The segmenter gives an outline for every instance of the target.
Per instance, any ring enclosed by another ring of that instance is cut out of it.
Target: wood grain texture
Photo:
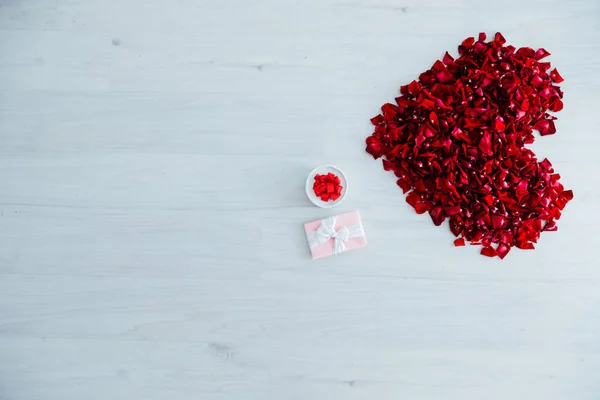
[[[600,263],[596,254],[600,187],[597,122],[600,84],[600,3],[595,0],[505,0],[501,2],[466,0],[254,0],[122,0],[0,0],[0,399],[7,400],[203,399],[208,400],[566,399],[591,400],[600,397]],[[499,30],[516,46],[546,47],[564,77],[565,106],[557,122],[558,134],[540,139],[532,146],[540,156],[548,156],[576,196],[560,221],[559,233],[544,234],[536,252],[515,251],[503,262],[478,256],[476,248],[453,248],[451,234],[410,211],[390,175],[364,151],[363,139],[372,132],[368,119],[406,83],[469,35]],[[334,163],[346,172],[351,184],[347,200],[335,212],[360,209],[370,246],[359,251],[315,262],[310,260],[301,224],[330,214],[311,205],[303,195],[304,178],[315,165]]]

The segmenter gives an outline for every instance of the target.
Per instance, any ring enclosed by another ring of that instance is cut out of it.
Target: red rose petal
[[[417,95],[420,91],[421,89],[421,85],[416,81],[412,81],[408,86],[408,93],[412,95]]]
[[[445,65],[440,61],[435,61],[437,62],[433,65],[433,69],[438,80],[438,81],[443,83],[453,79],[453,77],[447,69]]]
[[[546,49],[541,48],[537,50],[535,54],[535,59],[538,60],[542,59],[550,55],[550,53],[545,50]]]
[[[504,243],[500,243],[497,248],[496,251],[498,255],[501,259],[504,259],[510,250],[511,248],[505,244]]]
[[[419,204],[415,204],[414,207],[415,209],[417,214],[422,214],[426,212],[431,208],[431,204],[429,203],[417,203]]]
[[[315,195],[325,202],[331,200],[336,201],[341,195],[343,187],[339,184],[342,180],[334,174],[330,172],[326,174],[316,174],[314,178],[313,189]]]
[[[558,230],[558,226],[557,226],[555,221],[553,220],[549,220],[545,226],[544,225],[543,231],[556,231]]]
[[[535,249],[534,245],[532,243],[526,242],[517,242],[515,246],[523,250],[531,250]]]
[[[562,76],[546,62],[539,61],[550,55],[545,49],[519,48],[505,45],[506,40],[499,32],[488,42],[485,34],[465,39],[458,48],[460,56],[455,59],[447,53],[428,70],[419,75],[419,79],[401,87],[395,104],[383,104],[381,114],[373,118],[374,133],[366,139],[367,152],[375,158],[384,157],[383,166],[398,177],[397,183],[407,195],[406,200],[420,215],[428,211],[435,225],[440,225],[448,218],[451,232],[458,237],[457,243],[469,242],[483,245],[482,255],[504,258],[514,246],[523,249],[533,249],[542,231],[557,231],[556,221],[567,204],[573,197],[572,191],[565,190],[548,159],[538,161],[534,153],[524,146],[535,141],[534,129],[544,136],[556,133],[555,118],[548,112],[557,112],[563,109],[562,92],[556,84],[563,81]]]
[[[373,125],[378,125],[384,122],[384,119],[382,115],[378,115],[378,116],[371,118],[370,122],[371,121]]]
[[[504,132],[505,128],[505,125],[503,117],[497,116],[495,122],[495,129],[500,132]]]
[[[383,167],[385,171],[391,171],[395,169],[394,164],[388,160],[387,159],[383,159]]]
[[[402,189],[404,194],[411,190],[412,187],[411,186],[409,183],[402,179],[398,179],[397,181],[398,187],[399,185]]]
[[[557,97],[559,96],[553,96],[550,101],[550,107],[551,111],[556,112],[560,111],[562,110],[564,106],[562,101]]]
[[[420,195],[413,191],[408,194],[406,198],[406,202],[412,206],[415,207],[415,206],[420,199],[421,197]]]
[[[483,247],[480,253],[485,256],[490,257],[495,257],[498,255],[497,251],[493,248],[489,246],[485,247]]]
[[[541,119],[533,126],[533,129],[538,130],[542,136],[554,134],[556,130],[553,120]]]
[[[367,147],[366,151],[370,154],[376,159],[382,156],[383,146],[383,144],[378,140],[372,139],[374,140],[368,140],[373,138],[372,137],[368,137],[370,138],[367,138]]]
[[[500,229],[504,227],[505,227],[506,223],[505,218],[501,216],[492,216],[492,224],[494,229]]]
[[[451,64],[454,60],[454,58],[447,52],[446,52],[443,58],[443,63],[447,65]]]
[[[444,209],[447,215],[449,216],[457,214],[461,211],[460,206],[454,206],[450,207],[445,207]]]
[[[556,203],[557,207],[561,210],[563,210],[566,205],[569,201],[573,199],[573,192],[570,190],[566,191],[563,191],[558,197],[556,201]]]
[[[491,134],[488,132],[484,132],[484,133],[480,141],[479,148],[483,153],[484,154],[489,156],[493,155],[491,140]]]
[[[560,83],[564,81],[563,77],[559,74],[558,70],[555,68],[550,72],[550,76],[552,80],[556,83]]]
[[[438,206],[436,206],[430,210],[430,215],[432,219],[432,220],[436,226],[439,226],[445,219],[442,208]]]

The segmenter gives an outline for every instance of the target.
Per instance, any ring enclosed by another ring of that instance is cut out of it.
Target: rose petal
[[[446,215],[448,215],[449,216],[458,214],[461,210],[460,206],[454,206],[452,207],[446,207],[444,208]]]
[[[556,231],[558,230],[558,226],[557,226],[555,221],[553,220],[549,220],[545,226],[544,225],[543,231]]]
[[[537,50],[535,54],[535,59],[538,60],[542,59],[550,55],[551,54],[544,49],[545,48],[541,48]]]
[[[557,112],[562,110],[564,106],[562,101],[557,97],[559,96],[553,96],[550,100],[549,102],[550,108],[553,112]]]
[[[417,214],[422,214],[428,211],[431,207],[431,203],[427,202],[423,202],[425,203],[418,203],[414,205],[414,207],[416,211]]]
[[[496,257],[498,254],[496,250],[490,246],[486,246],[488,247],[483,247],[481,251],[481,254],[488,257]]]
[[[421,88],[421,85],[416,81],[412,81],[408,86],[408,93],[410,93],[412,95],[416,95],[420,92]]]
[[[550,72],[550,76],[552,80],[556,83],[560,83],[564,81],[563,77],[559,74],[558,70],[555,68]]]
[[[491,217],[492,221],[493,228],[496,229],[500,229],[506,226],[506,222],[505,218],[501,216],[496,215]]]
[[[433,70],[435,71],[438,81],[443,83],[453,79],[453,77],[442,62],[438,60],[433,66]]]
[[[493,154],[491,140],[491,134],[488,132],[484,132],[479,144],[479,148],[482,152],[482,153],[487,155],[490,156]]]
[[[435,225],[440,225],[448,216],[450,230],[457,237],[483,246],[483,255],[504,258],[513,246],[532,250],[542,231],[557,230],[556,222],[566,205],[573,197],[572,191],[565,190],[548,159],[538,161],[534,153],[524,146],[535,141],[534,129],[542,136],[554,134],[556,129],[552,112],[559,112],[563,107],[561,89],[555,85],[563,80],[556,69],[551,69],[550,63],[539,61],[550,54],[545,49],[519,48],[505,45],[505,38],[497,32],[492,41],[486,42],[485,34],[465,39],[459,47],[460,57],[455,59],[447,53],[428,70],[419,75],[419,80],[400,87],[401,96],[396,98],[396,104],[387,103],[382,106],[382,114],[373,118],[374,132],[366,141],[368,151],[375,159],[384,156],[383,167],[398,176],[397,183],[407,195],[406,200],[420,214],[428,211]]]
[[[404,180],[402,179],[398,179],[397,182],[398,186],[402,187],[403,193],[407,193],[411,188],[411,185]]]
[[[377,115],[377,116],[372,118],[371,121],[373,125],[378,125],[384,122],[383,116],[381,115]]]
[[[496,251],[498,255],[501,259],[504,259],[510,250],[511,248],[505,244],[504,243],[500,243],[497,248]]]
[[[407,195],[406,200],[407,203],[414,207],[420,199],[421,197],[419,194],[413,191],[414,192],[411,192]]]
[[[534,245],[532,243],[526,242],[517,242],[515,246],[523,250],[531,250],[535,249]]]
[[[443,63],[447,65],[451,64],[454,60],[454,58],[447,52],[446,52],[443,58]]]
[[[553,172],[552,164],[550,162],[546,157],[541,163],[540,161],[540,165],[545,171],[552,172]]]
[[[380,157],[381,157],[383,151],[383,147],[382,143],[378,140],[373,138],[374,137],[369,137],[367,140],[367,146],[366,151],[370,154],[376,159]],[[371,140],[368,139],[373,139]]]
[[[541,119],[533,126],[533,129],[538,130],[542,136],[554,134],[556,130],[553,120]]]
[[[385,171],[391,171],[395,169],[394,166],[394,164],[390,161],[386,159],[384,159],[382,160],[383,164],[383,167]]]
[[[438,226],[445,220],[445,216],[443,215],[443,211],[441,207],[437,206],[430,210],[430,215],[435,225]]]
[[[556,201],[556,204],[560,210],[563,210],[566,205],[569,201],[573,199],[573,194],[572,190],[566,190],[568,191],[563,191],[558,197]]]
[[[505,125],[503,117],[497,116],[495,122],[495,129],[500,132],[504,132],[505,128]]]

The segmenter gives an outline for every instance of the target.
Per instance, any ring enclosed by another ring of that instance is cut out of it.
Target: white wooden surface
[[[466,0],[287,0],[0,0],[0,399],[13,400],[200,399],[204,400],[571,399],[583,400],[600,398],[600,262],[597,257],[600,187],[598,112],[600,81],[600,3],[596,0],[505,0],[501,2]],[[475,248],[454,248],[447,226],[439,229],[407,207],[393,177],[364,152],[364,138],[371,133],[369,118],[406,83],[469,35],[500,30],[514,46],[547,47],[564,78],[565,110],[559,114],[557,135],[537,140],[535,152],[550,159],[576,196],[560,220],[558,233],[544,234],[536,252],[515,251],[503,262],[480,257]],[[352,184],[346,202],[334,211],[361,210],[370,245],[365,249],[317,262],[310,261],[301,223],[330,214],[309,204],[302,190],[307,172],[320,163],[335,163],[346,171]]]

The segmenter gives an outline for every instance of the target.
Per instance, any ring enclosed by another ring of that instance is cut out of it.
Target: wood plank
[[[595,253],[600,181],[595,113],[600,85],[600,4],[595,0],[491,1],[350,0],[262,1],[133,0],[116,2],[93,0],[4,0],[0,7],[0,398],[9,400],[122,399],[290,400],[373,399],[598,399],[600,356],[600,271]],[[545,234],[534,252],[514,251],[502,262],[481,257],[477,248],[454,248],[447,226],[438,229],[408,208],[393,180],[364,150],[364,139],[373,129],[368,120],[410,80],[469,35],[499,30],[516,46],[546,47],[564,77],[565,109],[559,115],[556,136],[539,138],[531,147],[541,157],[548,157],[576,196],[561,218],[559,232]],[[301,224],[331,214],[310,204],[304,195],[304,181],[311,168],[324,163],[337,164],[350,178],[348,199],[334,212],[360,209],[369,245],[358,251],[315,262],[310,259]]]

